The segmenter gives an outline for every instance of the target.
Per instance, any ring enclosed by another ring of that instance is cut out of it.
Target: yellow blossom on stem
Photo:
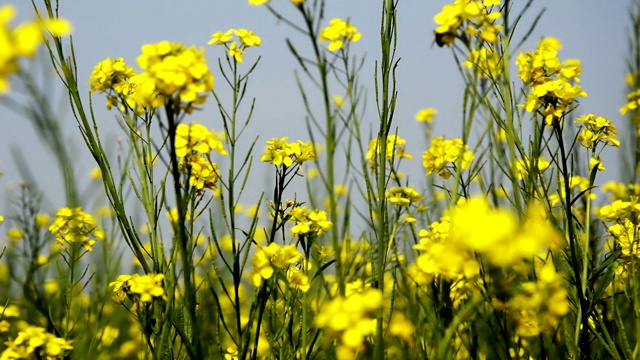
[[[387,137],[386,154],[386,161],[392,161],[394,157],[399,158],[403,158],[412,159],[412,155],[405,152],[405,148],[406,140],[396,135],[390,135]],[[378,143],[378,138],[372,139],[369,143],[368,150],[365,158],[369,161],[370,168],[374,169],[377,163],[378,156],[382,150]]]
[[[453,175],[453,171],[459,162],[462,169],[468,169],[474,158],[474,153],[468,150],[468,145],[463,144],[462,140],[459,138],[445,140],[443,135],[442,137],[433,138],[431,146],[428,150],[423,153],[423,165],[427,171],[427,175],[435,172],[440,176],[446,179]]]
[[[328,26],[320,31],[320,41],[329,41],[328,51],[335,51],[344,48],[347,43],[359,41],[361,37],[361,33],[357,31],[357,28],[351,25],[350,21],[345,21],[339,18],[335,18],[330,21]]]
[[[456,38],[463,38],[467,35],[471,36],[475,36],[479,35],[482,40],[492,43],[496,43],[498,32],[502,30],[502,25],[494,24],[501,16],[500,11],[490,11],[493,5],[499,5],[499,1],[485,1],[483,2],[475,0],[456,0],[454,4],[448,4],[444,6],[441,12],[435,15],[434,20],[438,26],[435,31],[435,36],[436,42],[439,46],[452,45]]]
[[[15,339],[6,342],[7,347],[0,355],[0,359],[58,359],[64,357],[67,352],[73,349],[72,341],[57,337],[49,333],[43,328],[37,326],[27,325],[25,328],[21,329]]]
[[[418,193],[414,188],[406,187],[391,187],[386,193],[386,197],[391,204],[398,206],[407,206],[422,199],[422,194]]]
[[[80,243],[84,247],[86,251],[92,251],[92,247],[97,240],[103,240],[105,237],[104,231],[98,226],[93,216],[83,211],[81,207],[73,208],[64,207],[58,210],[55,218],[53,224],[49,226],[49,231],[56,236],[57,243],[63,246],[65,244],[73,244]]]
[[[436,109],[432,108],[426,108],[421,110],[415,115],[415,120],[419,122],[432,123],[433,119],[438,112]]]
[[[276,243],[273,242],[266,246],[258,247],[250,262],[253,268],[251,275],[252,282],[256,286],[260,286],[263,280],[270,279],[273,275],[276,269],[286,269],[293,264],[301,261],[304,257],[297,249],[295,245],[286,245],[282,247]]]
[[[59,18],[46,18],[24,22],[15,27],[11,27],[10,23],[15,16],[16,12],[15,6],[9,4],[0,6],[0,50],[0,92],[0,96],[9,90],[10,84],[8,79],[9,75],[19,70],[19,59],[25,57],[33,57],[36,53],[37,49],[45,40],[45,34],[58,37],[70,34],[71,30],[71,24],[66,20]]]
[[[289,167],[296,163],[299,165],[307,161],[316,160],[316,153],[315,146],[309,142],[307,143],[300,141],[296,143],[288,143],[288,137],[283,137],[279,139],[277,137],[265,142],[267,146],[265,152],[260,159],[261,161],[270,163],[277,166],[284,166]]]
[[[375,334],[376,330],[376,315],[383,303],[383,295],[379,290],[371,288],[361,292],[356,292],[346,297],[337,297],[323,305],[316,317],[316,325],[320,328],[325,329],[329,337],[337,339],[338,345],[336,350],[338,359],[344,359],[355,358],[355,354],[360,350],[364,348],[364,344],[370,336]]]

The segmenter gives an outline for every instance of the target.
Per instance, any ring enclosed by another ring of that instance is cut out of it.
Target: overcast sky
[[[133,66],[142,44],[168,40],[206,47],[206,55],[216,76],[215,59],[222,55],[222,48],[205,45],[213,32],[230,28],[248,28],[262,37],[262,47],[248,51],[247,62],[259,54],[262,60],[250,83],[250,96],[257,98],[257,106],[250,132],[260,136],[260,143],[275,136],[288,136],[293,139],[307,139],[303,110],[292,73],[296,66],[283,40],[293,34],[287,26],[280,24],[263,8],[249,6],[246,0],[109,0],[66,0],[61,2],[60,13],[74,24],[74,40],[81,81],[88,78],[93,66],[104,58],[124,57]],[[559,55],[561,59],[578,58],[583,64],[582,87],[590,95],[582,101],[578,114],[592,113],[610,118],[620,127],[624,125],[618,110],[623,104],[630,0],[601,1],[589,0],[536,0],[524,24],[529,24],[543,7],[547,10],[525,50],[532,50],[537,40],[545,35],[559,38],[564,46]],[[413,114],[425,107],[438,108],[434,135],[459,135],[462,90],[460,78],[449,49],[432,46],[434,25],[433,18],[448,1],[438,0],[400,0],[398,56],[402,58],[398,72],[399,99],[395,119],[400,136],[408,138],[421,132]],[[5,173],[0,182],[2,188],[20,180],[10,150],[19,147],[55,207],[64,206],[60,176],[45,148],[40,145],[29,122],[0,107],[0,171]],[[367,58],[362,80],[368,87],[368,118],[375,119],[373,77],[374,61],[378,59],[380,0],[327,0],[327,18],[349,17],[363,35],[361,40],[353,45],[352,52]],[[65,133],[70,145],[79,156],[79,177],[86,181],[92,164],[64,98],[60,99],[59,114],[65,123]],[[114,137],[120,133],[113,114],[103,109],[104,98],[96,96],[94,101],[103,134]],[[212,128],[221,129],[219,116],[210,108],[192,118]],[[15,0],[20,21],[32,15],[30,0]],[[408,149],[418,160],[428,145],[409,141]],[[6,199],[3,193],[0,197],[0,214],[6,213]],[[60,86],[49,90],[53,98],[61,97]],[[291,6],[288,0],[272,0],[283,8]]]

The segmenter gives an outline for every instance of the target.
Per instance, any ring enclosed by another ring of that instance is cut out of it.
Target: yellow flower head
[[[357,28],[351,25],[350,21],[345,21],[339,18],[332,19],[327,27],[321,30],[320,35],[320,41],[329,41],[328,51],[335,51],[343,48],[347,43],[359,41],[361,37],[361,33],[357,31]]]

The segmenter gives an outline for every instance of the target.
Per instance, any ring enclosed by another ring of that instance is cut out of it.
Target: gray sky
[[[263,59],[251,79],[249,96],[257,98],[257,108],[247,139],[259,134],[260,144],[274,136],[307,139],[304,123],[304,113],[293,75],[296,65],[284,42],[285,37],[294,34],[286,25],[280,24],[263,8],[249,6],[246,0],[191,0],[187,1],[153,0],[66,0],[61,2],[60,13],[74,24],[74,41],[81,80],[87,79],[94,65],[106,57],[122,57],[133,66],[141,45],[162,40],[178,41],[204,47],[215,77],[219,75],[215,59],[223,55],[222,48],[205,45],[213,32],[230,28],[248,28],[262,37],[262,47],[248,50],[247,63],[259,54]],[[621,129],[625,127],[618,111],[624,100],[624,78],[626,71],[628,12],[631,0],[615,0],[606,2],[591,0],[537,0],[523,24],[529,24],[540,9],[547,10],[525,50],[533,50],[538,39],[543,36],[558,37],[564,46],[559,55],[561,59],[577,58],[582,61],[583,72],[581,86],[590,95],[582,102],[577,114],[592,113],[610,118]],[[434,15],[450,0],[400,0],[398,56],[402,58],[398,72],[399,99],[395,120],[401,136],[409,139],[408,149],[414,156],[413,166],[421,167],[420,154],[429,145],[416,142],[422,138],[410,136],[422,132],[414,119],[415,112],[427,106],[438,109],[434,134],[459,135],[462,90],[460,77],[449,49],[433,46]],[[0,107],[0,170],[6,174],[0,178],[0,188],[20,180],[9,151],[13,148],[19,148],[55,207],[63,206],[62,185],[52,159],[39,143],[29,122]],[[353,44],[352,53],[366,56],[366,64],[361,77],[368,90],[367,118],[375,121],[373,74],[374,61],[378,58],[380,1],[366,0],[327,0],[327,18],[348,16],[363,35],[361,41]],[[65,133],[73,149],[79,154],[80,172],[78,176],[86,182],[89,170],[94,166],[83,143],[67,105],[62,97],[58,111],[65,124]],[[113,114],[105,110],[103,96],[93,96],[102,134],[114,137],[120,133]],[[215,129],[221,130],[219,115],[210,108],[191,118]],[[32,15],[30,1],[16,0],[20,21]],[[0,194],[0,214],[7,214],[5,194]],[[283,8],[291,7],[288,0],[272,0]],[[216,82],[217,91],[225,92],[223,81],[219,78]],[[60,98],[60,87],[50,90],[54,97]],[[294,35],[297,44],[307,45]]]

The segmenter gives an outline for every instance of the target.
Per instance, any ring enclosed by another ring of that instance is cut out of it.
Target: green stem
[[[176,117],[177,113],[174,109],[170,99],[169,102],[165,107],[166,116],[167,115],[171,171],[173,179],[173,187],[176,199],[176,204],[178,212],[178,218],[174,225],[174,230],[177,236],[177,243],[182,262],[182,269],[184,278],[186,306],[190,318],[191,332],[191,340],[195,353],[189,354],[195,359],[202,359],[202,345],[199,338],[200,334],[200,324],[197,319],[196,308],[196,295],[194,287],[193,270],[193,262],[189,245],[189,241],[186,229],[186,215],[188,200],[184,195],[180,183],[180,173],[175,146],[175,142],[177,123]],[[187,341],[190,339],[182,339]]]

